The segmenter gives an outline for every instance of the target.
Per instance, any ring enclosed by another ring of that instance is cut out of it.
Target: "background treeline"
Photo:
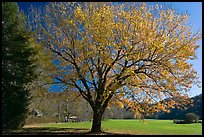
[[[193,100],[194,104],[193,106],[187,106],[187,109],[180,109],[178,108],[170,109],[170,113],[161,112],[152,117],[152,118],[165,119],[183,119],[185,118],[185,114],[189,113],[193,113],[199,116],[201,120],[202,118],[202,94],[201,94],[199,95],[198,95],[194,97],[190,98]]]
[[[88,121],[92,119],[92,113],[91,108],[87,102],[83,99],[67,92],[42,92],[40,96],[38,92],[38,96],[34,97],[32,102],[29,107],[30,112],[27,118],[26,122],[27,124],[31,123],[52,122],[64,122],[64,117],[68,114],[72,116],[77,116],[79,121]],[[199,116],[201,120],[202,118],[202,94],[199,95],[192,98],[194,102],[194,106],[188,106],[186,110],[177,108],[171,109],[170,113],[159,112],[154,115],[145,117],[143,118],[156,119],[185,119],[185,114],[190,113],[194,113]],[[103,119],[134,119],[134,113],[124,108],[118,108],[117,106],[113,105],[109,108],[111,109],[106,109],[105,113],[104,114]],[[39,115],[34,116],[34,111],[38,111]]]
[[[34,92],[32,100],[29,106],[29,112],[26,121],[27,124],[31,123],[52,122],[64,122],[64,119],[66,115],[75,116],[77,116],[78,120],[81,121],[88,121],[92,119],[92,113],[90,105],[82,98],[81,97],[76,95],[78,93],[72,94],[71,94],[67,92],[50,92],[46,91],[42,92],[36,92],[38,91]],[[130,119],[134,118],[134,114],[128,110],[120,108],[116,106],[112,105],[110,109],[106,109],[103,119]]]

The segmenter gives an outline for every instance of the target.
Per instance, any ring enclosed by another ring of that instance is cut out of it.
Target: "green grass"
[[[108,131],[112,132],[123,133],[123,132],[133,134],[156,134],[175,135],[184,134],[201,135],[202,133],[202,124],[173,124],[173,121],[171,120],[145,120],[145,122],[144,122],[140,120],[108,120],[107,122],[103,122],[103,128]]]
[[[173,120],[145,120],[145,122],[144,122],[140,120],[124,120],[118,119],[116,120],[108,120],[102,121],[102,127],[103,131],[110,133],[132,134],[151,135],[155,134],[158,135],[202,135],[202,125],[201,123],[189,124],[173,124]],[[58,128],[62,128],[79,129],[90,130],[92,122],[69,122],[67,123],[53,123],[37,124],[32,126],[37,127],[41,127]],[[28,125],[24,127],[31,127]]]

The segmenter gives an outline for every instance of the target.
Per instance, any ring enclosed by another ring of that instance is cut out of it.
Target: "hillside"
[[[190,113],[194,113],[200,116],[200,119],[202,119],[202,94],[198,95],[194,97],[190,98],[193,99],[194,103],[194,106],[190,107],[192,106],[187,106],[189,107],[185,110],[182,110],[177,108],[171,109],[170,113],[167,113],[161,112],[154,116],[155,117],[157,117],[159,119],[184,119],[185,115],[185,114]]]

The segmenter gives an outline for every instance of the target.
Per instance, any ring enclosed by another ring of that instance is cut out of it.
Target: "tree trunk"
[[[113,95],[113,91],[111,94],[110,93],[108,97],[104,102],[102,106],[101,103],[101,102],[96,101],[95,105],[92,105],[95,103],[90,104],[92,108],[93,112],[93,116],[92,127],[91,132],[97,133],[98,132],[102,132],[101,128],[101,124],[102,116],[105,111],[105,110],[107,107],[109,101],[112,97]],[[100,100],[100,99],[101,98],[97,99]]]
[[[102,132],[101,127],[102,114],[104,114],[100,111],[93,111],[93,116],[92,127],[91,132],[94,133]]]

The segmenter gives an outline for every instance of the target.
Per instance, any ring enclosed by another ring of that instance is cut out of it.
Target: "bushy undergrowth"
[[[201,123],[203,122],[198,120],[199,118],[199,116],[193,113],[187,113],[185,116],[185,120],[175,120],[174,118],[173,123],[178,124],[184,124],[197,123]]]

